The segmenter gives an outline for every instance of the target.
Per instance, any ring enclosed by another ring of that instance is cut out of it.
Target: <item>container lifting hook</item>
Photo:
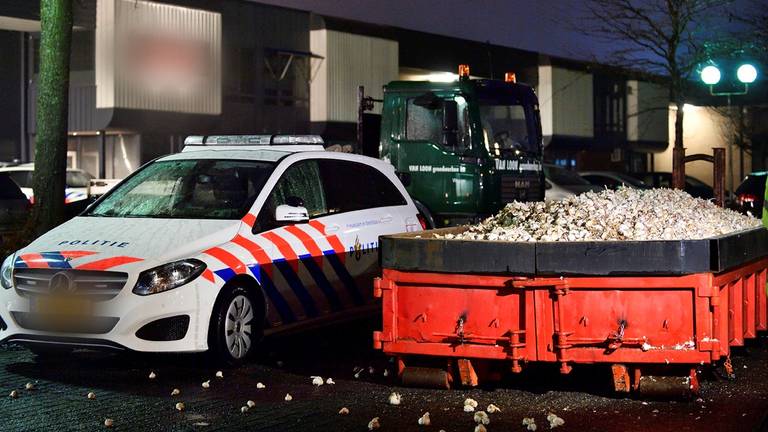
[[[616,332],[609,336],[608,340],[608,344],[607,351],[611,352],[619,348],[622,344],[626,326],[627,324],[626,320],[620,319],[618,322],[619,326]]]
[[[466,314],[462,314],[457,321],[456,330],[455,330],[461,344],[465,343],[464,342],[464,324],[466,320]]]

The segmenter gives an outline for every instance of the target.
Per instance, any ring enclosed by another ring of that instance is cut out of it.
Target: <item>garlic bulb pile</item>
[[[617,190],[606,190],[598,192],[589,192],[560,201],[523,203],[515,202],[509,204],[497,214],[459,234],[447,234],[436,237],[446,239],[511,241],[520,242],[551,241],[649,240],[684,240],[708,238],[761,226],[761,220],[719,207],[709,201],[692,197],[683,191],[670,189],[651,189],[645,190],[621,187]]]

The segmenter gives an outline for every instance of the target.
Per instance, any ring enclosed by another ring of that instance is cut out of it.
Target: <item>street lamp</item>
[[[749,84],[752,84],[757,79],[758,71],[754,65],[748,63],[744,63],[739,66],[736,71],[736,77],[743,86],[743,90],[735,91],[715,91],[713,87],[721,82],[722,74],[721,70],[715,65],[711,64],[704,67],[699,72],[701,81],[705,84],[709,86],[710,94],[714,96],[727,96],[729,100],[729,106],[731,96],[748,94]]]
[[[738,80],[746,85],[752,83],[756,80],[758,72],[754,65],[748,64],[742,64],[737,70],[737,76]]]
[[[708,65],[701,70],[700,74],[702,81],[706,84],[711,86],[716,84],[720,81],[721,77],[721,72],[716,66],[712,65]]]
[[[731,106],[731,100],[732,96],[745,95],[749,92],[749,85],[756,81],[758,74],[758,70],[754,65],[747,63],[742,63],[736,70],[736,77],[743,86],[743,90],[735,91],[715,91],[713,87],[721,81],[721,70],[715,64],[710,64],[704,67],[700,71],[700,77],[703,83],[709,86],[710,94],[714,96],[726,96],[729,110]],[[728,147],[728,152],[730,156],[728,159],[728,175],[730,179],[730,189],[733,193],[733,165],[732,156],[733,142],[729,140]],[[719,178],[715,174],[716,189],[722,191],[724,188],[724,178]],[[687,158],[683,156],[680,163],[683,167],[676,167],[684,174],[684,163]],[[739,124],[742,124],[743,109],[739,108]],[[721,168],[719,172],[721,176],[725,174]],[[743,169],[743,162],[740,161],[741,169]],[[741,135],[738,141],[743,142]],[[715,169],[715,173],[718,174],[718,169]],[[733,77],[730,73],[726,74]],[[734,81],[731,77],[730,82]],[[722,200],[721,196],[718,200]]]

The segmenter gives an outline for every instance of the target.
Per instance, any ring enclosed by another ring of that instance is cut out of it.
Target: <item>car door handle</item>
[[[388,223],[392,221],[393,219],[392,215],[388,215],[390,214],[383,216],[380,220],[381,223]]]
[[[332,224],[334,225],[327,226],[325,231],[327,232],[325,233],[331,233],[338,232],[340,228],[340,226],[336,224]]]

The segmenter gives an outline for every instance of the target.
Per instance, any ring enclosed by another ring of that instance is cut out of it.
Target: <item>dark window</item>
[[[0,200],[17,199],[25,199],[25,195],[21,191],[18,185],[16,185],[9,175],[4,173],[0,173]]]
[[[273,106],[296,107],[308,107],[309,102],[308,89],[308,84],[311,79],[311,59],[305,55],[301,54],[284,52],[267,49],[264,53],[264,104]]]
[[[621,185],[622,183],[612,178],[598,175],[583,175],[582,177],[591,183],[591,184],[610,188],[614,189]]]
[[[255,67],[256,63],[255,52],[254,48],[231,46],[227,46],[224,52],[224,89],[228,98],[244,102],[252,101],[256,96],[256,86],[257,78],[255,74]]]
[[[287,204],[289,198],[294,197],[300,199],[308,211],[310,218],[320,216],[328,213],[325,194],[321,185],[318,162],[314,160],[298,162],[289,167],[283,174],[269,195],[257,218],[258,222],[253,231],[262,231],[274,228],[278,226],[274,219],[275,211],[279,205]]]
[[[10,171],[7,173],[11,178],[19,187],[26,188],[32,188],[32,171]]]
[[[398,190],[386,176],[378,170],[363,164],[349,161],[329,160],[320,160],[320,171],[326,191],[326,197],[329,213],[340,213],[378,207],[406,205],[406,200]]]

